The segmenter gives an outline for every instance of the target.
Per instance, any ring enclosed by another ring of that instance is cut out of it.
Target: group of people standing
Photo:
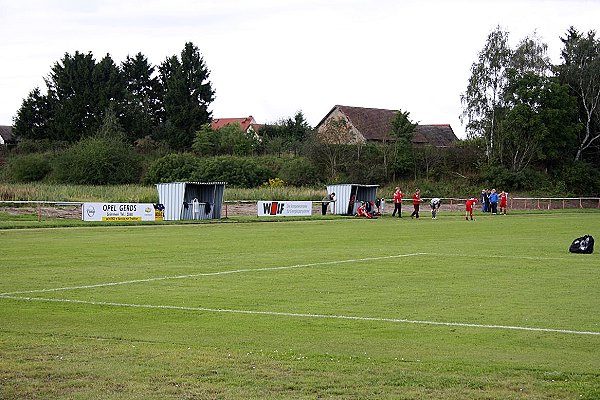
[[[399,187],[395,187],[395,191],[393,196],[394,210],[391,217],[395,217],[398,213],[398,218],[402,218],[402,200],[404,196],[403,192],[401,191]],[[417,188],[415,192],[412,197],[413,211],[411,214],[411,218],[419,218],[420,204],[421,204],[420,189]]]
[[[507,203],[508,193],[504,191],[497,193],[496,189],[484,189],[481,193],[482,212],[489,212],[494,215],[498,214],[498,207],[500,213],[506,215],[507,209]],[[398,186],[396,187],[393,197],[394,209],[392,216],[402,217],[402,202],[404,195]],[[414,210],[411,215],[411,218],[419,218],[419,211],[421,202],[420,191],[418,187],[412,197],[412,202]],[[466,220],[473,219],[473,211],[474,205],[479,201],[475,198],[470,198],[465,202],[466,216]],[[432,219],[437,219],[437,212],[440,207],[442,201],[438,198],[432,198],[430,204],[431,205]]]
[[[473,210],[476,203],[481,202],[482,207],[481,211],[490,213],[495,215],[499,213],[506,215],[507,211],[507,203],[508,193],[503,190],[500,194],[494,189],[482,189],[479,201],[476,197],[469,198],[465,203],[465,208],[466,212],[465,216],[467,220],[473,220]],[[356,211],[356,216],[363,216],[371,219],[375,215],[383,215],[383,203],[386,201],[382,198],[377,200],[377,211],[372,210],[375,204],[363,201]],[[402,203],[405,196],[399,187],[396,187],[393,196],[394,209],[392,215],[394,217],[402,218]],[[411,214],[411,218],[420,218],[419,214],[421,202],[420,189],[417,188],[411,198],[413,209]],[[336,201],[335,193],[330,193],[322,199],[322,214],[326,215],[328,204]],[[431,199],[430,204],[431,205],[432,219],[437,219],[437,212],[441,205],[441,200],[437,197]]]
[[[507,198],[508,194],[503,190],[500,194],[496,192],[496,189],[483,189],[480,195],[480,199],[482,208],[481,211],[484,212],[489,212],[495,215],[498,213],[498,205],[500,209],[500,213],[506,215],[507,202]]]

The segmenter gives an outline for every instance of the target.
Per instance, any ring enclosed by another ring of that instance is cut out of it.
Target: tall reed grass
[[[52,201],[95,202],[158,202],[158,195],[156,190],[153,186],[131,185],[110,185],[104,186],[82,185],[46,184],[44,183],[31,183],[27,184],[0,184],[0,200],[7,201]]]
[[[24,184],[1,183],[0,188],[0,201],[37,201],[102,202],[131,202],[158,203],[158,192],[154,186],[134,185],[108,185],[104,186],[33,183]],[[325,194],[325,188],[281,187],[263,187],[251,189],[232,188],[225,186],[224,201],[259,200],[309,200],[314,201],[322,199]]]

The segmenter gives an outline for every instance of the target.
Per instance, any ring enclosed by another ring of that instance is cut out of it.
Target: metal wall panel
[[[327,185],[327,194],[336,193],[336,201],[335,206],[332,210],[332,213],[340,215],[354,215],[361,201],[371,201],[375,202],[377,195],[377,189],[379,185],[347,184],[339,184],[335,185]],[[351,205],[351,199],[353,195],[355,202]]]
[[[224,194],[225,182],[212,182],[208,183],[194,182],[176,182],[172,183],[165,183],[156,185],[159,196],[159,202],[165,206],[164,220],[220,219]]]
[[[183,199],[186,183],[184,182],[176,182],[174,183],[162,183],[156,185],[159,196],[159,203],[163,204],[165,208],[164,213],[164,220],[181,220],[181,215]]]

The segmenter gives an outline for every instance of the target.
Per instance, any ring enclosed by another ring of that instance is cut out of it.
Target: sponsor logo
[[[283,214],[285,206],[285,203],[275,202],[269,203],[265,202],[264,204],[263,202],[263,208],[264,214],[273,215],[279,215]]]

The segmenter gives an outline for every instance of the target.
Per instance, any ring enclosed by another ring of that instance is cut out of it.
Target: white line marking
[[[470,254],[462,254],[440,253],[421,253],[424,255],[446,257],[459,257],[482,258],[490,258],[513,259],[534,260],[538,261],[551,260],[556,260],[569,261],[573,258],[557,257],[550,257],[528,256],[522,256],[500,255],[492,255]]]
[[[213,276],[242,273],[271,271],[324,266],[348,263],[372,261],[424,255],[428,253],[411,253],[405,254],[355,259],[333,261],[293,265],[289,266],[269,267],[249,269],[241,269],[215,272],[201,273],[174,276],[158,277],[125,281],[104,283],[87,285],[44,289],[0,293],[1,296],[20,294],[40,293],[93,288],[114,286],[150,282],[174,279],[183,279],[207,276]]]
[[[77,300],[27,297],[0,295],[0,298],[30,301],[39,301],[81,304],[103,306],[175,310],[205,312],[276,316],[310,318],[337,319],[359,321],[368,321],[397,323],[430,325],[458,327],[512,330],[516,330],[534,332],[559,333],[585,335],[600,335],[600,332],[548,328],[528,327],[504,325],[463,323],[402,319],[336,315],[301,313],[295,313],[264,311],[221,309],[194,307],[159,305],[135,304]]]

